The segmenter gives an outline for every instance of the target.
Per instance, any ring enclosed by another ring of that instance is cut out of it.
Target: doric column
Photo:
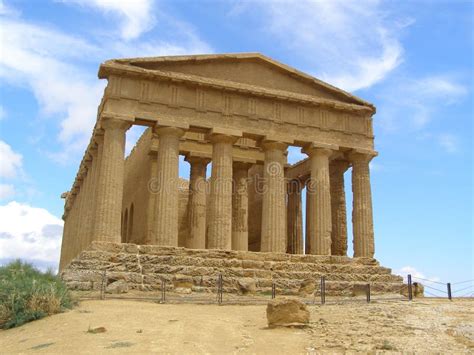
[[[178,216],[179,198],[178,194],[179,172],[179,139],[184,133],[183,129],[172,127],[162,127],[155,130],[158,135],[159,141],[157,157],[157,176],[155,196],[155,218],[154,225],[155,229],[154,238],[154,244],[165,246],[178,246]]]
[[[295,179],[288,182],[288,192],[287,215],[287,253],[294,254],[303,254],[302,217],[302,211],[301,190],[302,185],[300,180]]]
[[[100,177],[98,183],[98,187],[96,217],[96,221],[94,227],[94,240],[121,243],[121,215],[124,179],[124,161],[125,133],[131,123],[121,120],[108,118],[102,121],[101,125],[104,130],[104,134],[102,156],[100,167]]]
[[[150,169],[150,173],[148,183],[148,189],[149,195],[148,195],[147,218],[147,233],[143,243],[146,245],[154,244],[156,234],[155,229],[155,215],[156,210],[155,206],[156,202],[157,182],[157,176],[158,172],[157,163],[157,152],[159,143],[158,142],[158,135],[152,129],[151,136],[151,140],[150,149],[148,154]]]
[[[371,189],[369,167],[369,163],[375,154],[366,154],[354,152],[349,155],[352,165],[352,178],[353,208],[352,214],[353,232],[354,257],[367,257],[372,258],[374,255],[374,240],[373,221],[372,206]]]
[[[311,177],[307,187],[309,193],[313,195],[310,200],[311,206],[311,216],[312,220],[310,225],[309,234],[311,249],[311,254],[322,255],[331,255],[331,231],[332,227],[331,220],[331,206],[330,191],[329,168],[329,157],[332,153],[331,149],[317,147],[313,147],[306,150],[310,157]]]
[[[248,163],[234,162],[233,167],[233,184],[232,207],[232,250],[239,250],[248,251],[248,209],[249,205],[248,198],[248,169],[252,166]]]
[[[194,156],[187,156],[186,159],[190,165],[189,197],[187,210],[188,216],[188,223],[189,233],[185,242],[186,248],[197,249],[205,249],[206,245],[206,168],[210,160],[205,158]]]
[[[265,186],[263,194],[262,207],[261,251],[266,252],[279,252],[284,253],[286,249],[286,189],[284,175],[285,154],[287,147],[286,143],[276,142],[264,142],[262,146],[265,153],[264,172],[264,180]]]
[[[102,131],[95,134],[94,139],[96,143],[97,147],[97,154],[95,168],[93,192],[91,201],[92,221],[90,228],[91,228],[91,241],[96,240],[98,234],[96,232],[96,225],[98,225],[98,199],[100,187],[100,176],[101,164],[103,152],[103,146],[104,136]]]
[[[330,183],[331,205],[331,218],[332,222],[331,243],[331,255],[347,255],[347,227],[346,204],[344,184],[344,174],[350,164],[346,161],[340,160],[335,160],[330,163]]]
[[[311,207],[312,206],[311,201],[313,195],[308,187],[310,180],[309,178],[306,182],[306,198],[305,219],[305,254],[311,254],[311,241],[310,234],[312,218],[313,215]]]
[[[213,145],[212,162],[211,183],[210,196],[208,236],[208,249],[220,249],[231,250],[232,244],[232,150],[235,137],[222,134],[213,134],[210,138]]]

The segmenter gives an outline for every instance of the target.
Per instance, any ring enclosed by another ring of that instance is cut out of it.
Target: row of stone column
[[[302,210],[301,191],[306,186],[306,238],[305,253],[321,255],[347,255],[347,228],[346,203],[344,185],[344,174],[352,162],[352,180],[353,202],[352,214],[354,257],[374,257],[374,238],[369,163],[372,157],[371,155],[356,153],[349,154],[349,161],[341,160],[335,160],[329,163],[328,157],[331,153],[326,149],[319,149],[309,153],[311,161],[311,178],[304,182],[297,180],[289,182],[288,189],[288,227],[287,252],[298,254],[303,252]]]
[[[250,164],[235,163],[232,156],[233,144],[238,137],[224,134],[212,134],[209,139],[213,146],[212,157],[212,171],[210,185],[209,208],[206,207],[205,184],[205,173],[208,160],[190,156],[186,158],[191,165],[189,215],[189,237],[185,245],[190,248],[200,248],[248,250],[248,204],[247,175]],[[124,159],[125,133],[131,123],[114,119],[105,119],[102,123],[104,134],[97,138],[97,149],[92,149],[90,158],[86,161],[80,191],[72,191],[71,204],[65,233],[73,250],[80,251],[92,240],[121,242],[121,212],[124,178]],[[311,176],[308,185],[310,191],[307,215],[309,253],[325,255],[340,253],[345,247],[332,242],[332,236],[346,227],[337,222],[343,219],[343,184],[339,173],[330,174],[329,158],[332,153],[330,149],[316,147],[307,149],[311,162]],[[152,157],[152,169],[156,178],[156,189],[152,192],[148,208],[155,212],[147,225],[147,243],[168,246],[178,246],[178,218],[179,140],[185,130],[173,127],[160,127],[155,130],[159,140],[157,155]],[[294,216],[292,225],[287,225],[287,198],[284,168],[287,145],[281,142],[264,141],[262,147],[265,155],[264,170],[265,189],[262,202],[261,252],[287,252],[287,234],[299,233],[301,217]],[[354,202],[353,216],[355,256],[373,256],[373,233],[368,160],[364,155],[356,154],[352,158]],[[291,252],[302,252],[302,243],[295,240],[291,244]],[[301,201],[288,201],[289,205],[296,205],[297,215],[301,209]]]

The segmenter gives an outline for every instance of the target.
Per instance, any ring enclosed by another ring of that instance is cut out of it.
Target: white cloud
[[[158,55],[212,51],[207,44],[200,40],[192,28],[177,21],[170,20],[173,38],[167,41],[163,40],[147,42],[125,42],[116,38],[94,38],[87,40],[46,26],[29,23],[20,19],[6,16],[0,18],[0,35],[2,39],[2,54],[0,58],[0,78],[12,85],[24,87],[32,91],[38,103],[43,116],[59,119],[59,131],[58,138],[63,148],[59,151],[46,153],[57,162],[70,163],[78,154],[82,154],[89,140],[96,118],[97,110],[106,82],[97,80],[98,63],[108,58],[127,56]],[[133,2],[105,1],[101,6],[129,8]],[[97,40],[106,45],[100,47],[92,43]],[[141,8],[146,5],[141,3],[136,5]]]
[[[4,178],[11,179],[17,177],[21,171],[22,165],[22,155],[13,151],[10,145],[0,139],[0,178]]]
[[[459,145],[457,137],[452,134],[446,133],[445,133],[438,136],[438,141],[442,148],[443,148],[449,153],[454,153],[458,151],[458,145]]]
[[[0,214],[2,221],[0,225],[0,261],[4,263],[10,260],[18,258],[28,261],[42,268],[49,267],[57,268],[59,260],[63,221],[42,208],[38,208],[23,204],[14,201],[0,207]]]
[[[369,87],[382,80],[401,63],[403,55],[403,49],[399,39],[401,29],[411,24],[414,20],[408,19],[392,19],[379,1],[374,0],[356,1],[337,0],[333,1],[319,1],[304,0],[300,1],[264,1],[259,3],[263,13],[260,17],[266,30],[276,37],[275,41],[293,51],[302,59],[306,60],[308,70],[318,77],[346,90],[351,91]],[[255,12],[255,6],[253,2],[251,7],[247,6],[247,11]],[[238,14],[242,13],[242,4],[239,4]]]
[[[120,30],[121,36],[124,40],[129,40],[137,38],[143,33],[148,31],[154,27],[156,22],[153,10],[154,0],[70,0],[61,0],[65,3],[73,3],[94,8],[99,10],[107,14],[112,14],[119,17],[121,20],[121,26]]]
[[[0,183],[0,200],[6,200],[14,196],[15,194],[15,189],[13,185],[11,184],[6,184]]]

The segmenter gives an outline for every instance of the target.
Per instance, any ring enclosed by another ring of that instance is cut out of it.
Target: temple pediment
[[[185,74],[206,78],[210,78],[275,90],[284,91],[352,104],[373,107],[371,104],[348,93],[311,76],[258,53],[242,53],[240,54],[200,55],[156,57],[129,59],[120,59],[108,61],[104,64],[118,64],[132,68],[140,68],[151,72],[155,71]],[[101,71],[98,76],[105,77]]]

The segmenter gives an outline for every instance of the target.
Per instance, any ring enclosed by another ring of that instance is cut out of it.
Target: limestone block
[[[309,323],[310,313],[305,304],[300,301],[293,299],[288,299],[285,298],[281,299],[275,299],[268,303],[266,312],[268,324],[269,327],[286,326],[304,326]]]
[[[302,296],[310,295],[314,294],[316,287],[316,281],[313,279],[306,279],[302,281],[299,288],[298,294]]]
[[[239,292],[242,294],[254,294],[256,291],[257,286],[256,285],[256,280],[252,278],[240,278],[236,281],[238,282]]]
[[[113,282],[106,286],[106,293],[114,294],[118,294],[127,293],[129,289],[129,287],[127,283],[123,280],[120,280]]]

